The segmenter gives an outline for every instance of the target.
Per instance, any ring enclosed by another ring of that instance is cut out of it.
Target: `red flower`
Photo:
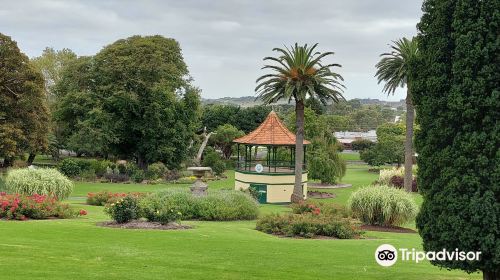
[[[83,209],[82,208],[79,212],[79,213],[81,216],[86,215],[87,215],[87,211]]]

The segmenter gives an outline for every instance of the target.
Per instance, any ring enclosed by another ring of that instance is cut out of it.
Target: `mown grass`
[[[377,265],[374,259],[374,251],[380,244],[387,243],[400,247],[421,249],[421,240],[418,234],[407,234],[367,232],[364,239],[352,240],[316,240],[280,238],[255,231],[255,221],[229,222],[184,222],[196,228],[180,231],[129,230],[98,227],[96,222],[109,220],[103,212],[103,207],[83,205],[83,197],[87,192],[101,190],[124,191],[159,190],[173,185],[105,184],[79,182],[68,202],[78,209],[86,209],[89,215],[76,219],[17,222],[13,221],[0,221],[1,238],[0,243],[0,272],[5,279],[406,279],[480,279],[480,274],[469,275],[458,271],[441,270],[425,262],[421,263],[399,262],[388,268]],[[368,172],[367,167],[350,166],[343,182],[354,184],[352,188],[332,190],[338,196],[330,202],[343,204],[353,190],[370,183],[377,175]],[[261,213],[291,211],[286,205],[261,205]],[[230,171],[229,179],[210,183],[210,188],[231,188],[234,180]]]

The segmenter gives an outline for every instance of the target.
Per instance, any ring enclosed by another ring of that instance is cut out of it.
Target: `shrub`
[[[318,215],[321,213],[321,209],[317,206],[314,204],[310,203],[300,202],[301,203],[291,204],[292,212],[296,214],[311,213]]]
[[[418,208],[411,195],[404,191],[387,186],[374,186],[372,187],[365,187],[353,193],[350,198],[347,205],[354,215],[355,216],[365,223],[370,225],[393,226],[401,225],[414,219],[418,211]]]
[[[389,185],[399,189],[402,189],[404,186],[404,178],[401,176],[394,176],[390,179],[389,184]],[[417,178],[413,177],[412,182],[412,192],[416,192],[418,191],[416,179]]]
[[[176,182],[182,184],[190,184],[194,183],[197,179],[196,177],[191,175],[191,176],[179,178]]]
[[[353,149],[351,150],[360,151],[371,148],[372,147],[376,144],[370,140],[366,139],[359,139],[357,140],[353,140],[355,141],[351,142],[352,148]]]
[[[141,208],[152,209],[166,213],[172,209],[181,213],[181,219],[188,219],[213,220],[248,220],[255,219],[258,214],[258,209],[256,201],[246,194],[239,191],[224,191],[218,190],[210,191],[208,195],[203,197],[194,197],[189,190],[182,188],[173,188],[152,194],[141,201]],[[160,211],[161,206],[165,205],[166,209]]]
[[[99,160],[93,159],[89,161],[90,165],[90,169],[92,169],[96,175],[97,177],[101,177],[105,175],[106,173],[107,168],[111,166],[112,164],[113,163],[107,160]]]
[[[212,191],[205,197],[199,198],[198,218],[204,220],[217,220],[221,221],[234,220],[251,220],[256,218],[258,214],[258,210],[256,201],[248,195],[239,191]]]
[[[46,195],[41,195],[35,194],[30,196],[17,194],[13,195],[7,195],[4,193],[0,193],[0,218],[13,219],[19,220],[34,219],[61,218],[72,218],[79,215],[84,215],[83,213],[73,209],[67,204],[63,204],[57,201],[55,197],[51,197]]]
[[[82,171],[80,175],[81,179],[82,179],[86,181],[95,181],[97,178],[97,176],[94,170],[92,169],[88,170]]]
[[[166,224],[170,222],[178,221],[182,218],[182,213],[178,204],[174,200],[167,196],[157,195],[153,195],[144,199],[140,202],[140,206],[142,215],[149,221],[154,222],[158,222],[162,224]]]
[[[137,183],[141,183],[145,178],[145,172],[141,169],[135,169],[132,173],[130,177],[133,181]]]
[[[65,175],[69,177],[75,177],[80,175],[81,171],[82,171],[80,166],[77,162],[77,161],[71,158],[64,158],[59,164],[58,169]]]
[[[17,169],[9,171],[5,181],[6,189],[11,193],[15,193],[29,195],[33,195],[35,194],[55,196],[59,201],[66,198],[73,192],[73,183],[65,176],[55,169],[43,169],[45,168],[35,169],[26,168],[24,169]]]
[[[378,183],[384,185],[389,185],[390,183],[391,178],[395,176],[404,177],[404,167],[398,168],[392,167],[394,168],[388,169],[381,169],[380,172],[379,176]]]
[[[126,197],[127,195],[140,199],[142,198],[147,194],[139,192],[121,193],[114,193],[106,191],[100,191],[102,192],[92,193],[88,193],[86,203],[90,205],[100,206],[104,206],[107,204],[115,203],[116,202],[120,199]]]
[[[390,169],[384,169],[380,170],[379,179],[378,178],[378,183],[382,185],[388,185],[392,184],[390,182],[393,177],[396,176],[403,178],[404,178],[404,167],[399,168],[394,167]],[[417,168],[415,167],[412,169],[413,179],[416,179],[416,174]]]
[[[164,164],[160,162],[156,162],[158,163],[154,163],[148,166],[148,169],[146,173],[146,178],[150,180],[155,180],[163,177],[168,170]]]
[[[203,166],[211,167],[214,174],[218,175],[222,175],[224,172],[226,168],[224,162],[218,152],[214,149],[210,147],[209,147],[205,150],[205,154],[202,162]]]
[[[277,214],[272,214],[261,217],[257,222],[256,228],[257,230],[272,234],[283,235],[291,237],[300,237],[311,238],[317,236],[327,236],[342,239],[348,239],[353,238],[361,234],[361,231],[358,229],[355,221],[350,219],[336,219],[331,216],[321,215],[314,215],[310,213],[306,214],[287,214],[283,215]]]
[[[129,176],[126,174],[121,174],[118,172],[112,172],[110,173],[106,173],[104,176],[105,179],[111,182],[125,182],[130,180]]]
[[[179,179],[180,177],[181,179],[181,173],[177,170],[173,169],[175,170],[167,170],[167,171],[164,175],[164,179],[167,181],[174,181]]]
[[[138,198],[128,195],[111,204],[107,204],[105,208],[105,212],[114,220],[118,223],[125,223],[140,217],[139,212],[138,202]]]

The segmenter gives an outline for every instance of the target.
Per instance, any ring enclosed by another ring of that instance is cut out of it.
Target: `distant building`
[[[353,148],[351,143],[356,140],[366,139],[371,141],[373,142],[377,142],[377,139],[376,130],[370,130],[366,132],[359,132],[347,131],[335,132],[335,136],[339,142],[343,145],[344,149],[345,149],[349,150]]]

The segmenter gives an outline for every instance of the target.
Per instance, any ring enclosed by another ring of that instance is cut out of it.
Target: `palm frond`
[[[257,79],[257,85],[255,90],[259,98],[266,104],[272,103],[282,99],[288,100],[303,101],[307,98],[311,98],[316,99],[325,104],[330,100],[337,102],[342,99],[344,99],[343,94],[345,87],[342,83],[343,77],[339,74],[332,71],[332,67],[341,67],[341,65],[336,63],[322,64],[322,60],[329,56],[333,56],[334,52],[325,52],[323,53],[316,51],[317,43],[310,46],[306,44],[300,47],[297,43],[290,47],[276,48],[272,49],[280,54],[276,57],[265,57],[263,61],[272,62],[263,66],[262,69],[270,71]]]

